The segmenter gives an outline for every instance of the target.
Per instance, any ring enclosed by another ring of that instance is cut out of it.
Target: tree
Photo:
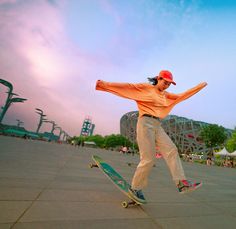
[[[86,140],[87,141],[95,142],[97,146],[101,148],[104,147],[104,143],[105,141],[104,137],[103,137],[100,135],[94,135],[92,136],[88,136]]]
[[[70,139],[70,141],[74,141],[76,145],[77,144],[81,144],[81,143],[86,141],[95,142],[98,147],[103,148],[104,146],[104,142],[105,140],[103,136],[99,135],[94,135],[92,136],[74,136],[74,137]]]
[[[100,135],[88,136],[75,136],[69,140],[72,142],[72,140],[75,144],[79,144],[85,141],[90,141],[95,142],[98,147],[103,148],[113,148],[124,145],[129,147],[133,145],[127,138],[119,134],[117,135],[113,134],[104,137]],[[133,146],[136,147],[136,145]]]
[[[119,135],[111,134],[113,135],[105,136],[105,147],[107,148],[120,146],[124,145],[129,146],[133,145],[132,144],[127,138],[123,136],[118,134]]]
[[[224,127],[216,125],[217,124],[211,124],[213,125],[208,125],[203,127],[200,133],[200,136],[204,142],[207,147],[211,149],[211,156],[213,153],[213,148],[219,146],[220,146],[224,143],[227,138],[227,135],[225,131]]]
[[[227,140],[229,141],[226,142],[226,149],[230,152],[234,152],[236,149],[236,127],[232,134],[231,138]]]

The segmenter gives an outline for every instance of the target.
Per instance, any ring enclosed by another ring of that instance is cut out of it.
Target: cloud
[[[28,99],[24,104],[18,104],[11,107],[6,117],[6,121],[13,121],[11,117],[18,115],[25,119],[25,127],[33,129],[31,120],[35,115],[34,110],[36,106],[42,109],[48,114],[50,119],[56,119],[59,125],[63,125],[61,117],[61,113],[67,109],[69,109],[66,96],[68,92],[63,92],[63,85],[71,80],[78,79],[78,84],[80,84],[85,80],[84,73],[87,67],[83,67],[83,62],[89,57],[82,57],[78,50],[75,50],[64,30],[63,18],[60,6],[56,6],[46,1],[28,2],[30,1],[3,1],[0,6],[0,23],[1,27],[0,36],[0,43],[1,51],[0,58],[1,78],[8,80],[14,85],[14,89],[19,95]],[[22,111],[23,107],[29,111]],[[78,62],[74,63],[77,57]],[[74,128],[71,132],[75,132]]]
[[[95,82],[104,69],[108,70],[112,68],[112,64],[107,62],[106,58],[98,57],[81,49],[79,44],[75,44],[67,34],[64,8],[66,8],[65,2],[61,1],[55,5],[48,1],[6,1],[0,5],[0,24],[1,28],[0,35],[0,60],[1,78],[7,80],[13,84],[15,93],[28,100],[23,104],[15,104],[10,107],[4,119],[4,123],[15,123],[15,119],[22,119],[27,130],[35,130],[38,122],[38,116],[35,112],[35,108],[39,108],[43,110],[49,120],[53,120],[71,135],[79,134],[82,123],[85,116],[91,113],[95,117],[94,121],[98,120],[99,115],[92,111],[93,105],[96,101],[96,98],[91,98],[91,94],[95,96]],[[41,129],[49,131],[50,123]],[[110,131],[118,128],[111,126]],[[1,104],[5,98],[1,96]],[[94,131],[102,131],[102,127]],[[1,87],[2,91],[5,91],[4,87]]]

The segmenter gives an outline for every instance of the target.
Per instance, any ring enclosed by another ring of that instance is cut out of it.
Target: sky
[[[8,110],[3,120],[3,124],[16,125],[18,119],[24,122],[24,126],[27,130],[36,131],[40,116],[35,112],[35,108],[42,109],[48,120],[53,121],[71,136],[80,134],[82,124],[84,119],[89,116],[96,126],[94,134],[108,135],[113,133],[118,134],[120,130],[120,118],[126,113],[138,109],[135,102],[108,93],[95,90],[95,82],[99,79],[111,82],[123,82],[136,83],[147,82],[147,77],[155,77],[163,68],[171,71],[177,84],[170,87],[168,91],[174,93],[180,93],[195,86],[201,82],[207,82],[208,86],[189,99],[177,105],[170,114],[181,116],[191,119],[220,125],[232,129],[236,126],[236,2],[227,0],[101,0],[0,0],[0,78],[11,82],[14,88],[13,92],[26,99],[25,103],[14,103]],[[7,88],[0,83],[0,106],[5,103]],[[44,123],[40,131],[51,131],[51,123]]]

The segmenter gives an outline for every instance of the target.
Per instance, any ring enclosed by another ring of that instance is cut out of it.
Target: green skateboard
[[[101,158],[99,156],[93,155],[92,158],[96,164],[90,164],[90,168],[96,167],[100,168],[103,173],[111,180],[114,185],[120,189],[129,199],[129,201],[123,201],[122,204],[123,207],[126,208],[130,206],[135,206],[145,204],[136,200],[133,195],[129,193],[129,190],[130,184],[117,172],[108,164]]]

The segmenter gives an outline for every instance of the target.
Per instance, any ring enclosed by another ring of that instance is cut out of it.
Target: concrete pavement
[[[144,192],[149,203],[141,207],[122,208],[121,202],[127,198],[96,168],[90,169],[88,166],[91,161],[91,155],[96,154],[103,158],[116,169],[130,182],[136,166],[128,166],[127,162],[138,163],[138,156],[122,155],[118,152],[87,148],[76,148],[72,146],[0,136],[0,229],[12,228],[17,229],[25,229],[80,228],[118,228],[137,229],[168,228],[172,229],[219,228],[230,229],[236,227],[236,170],[234,169],[188,163],[183,163],[188,178],[202,180],[204,184],[202,188],[192,193],[182,195],[177,192],[164,161],[159,159],[152,171],[148,188]]]

